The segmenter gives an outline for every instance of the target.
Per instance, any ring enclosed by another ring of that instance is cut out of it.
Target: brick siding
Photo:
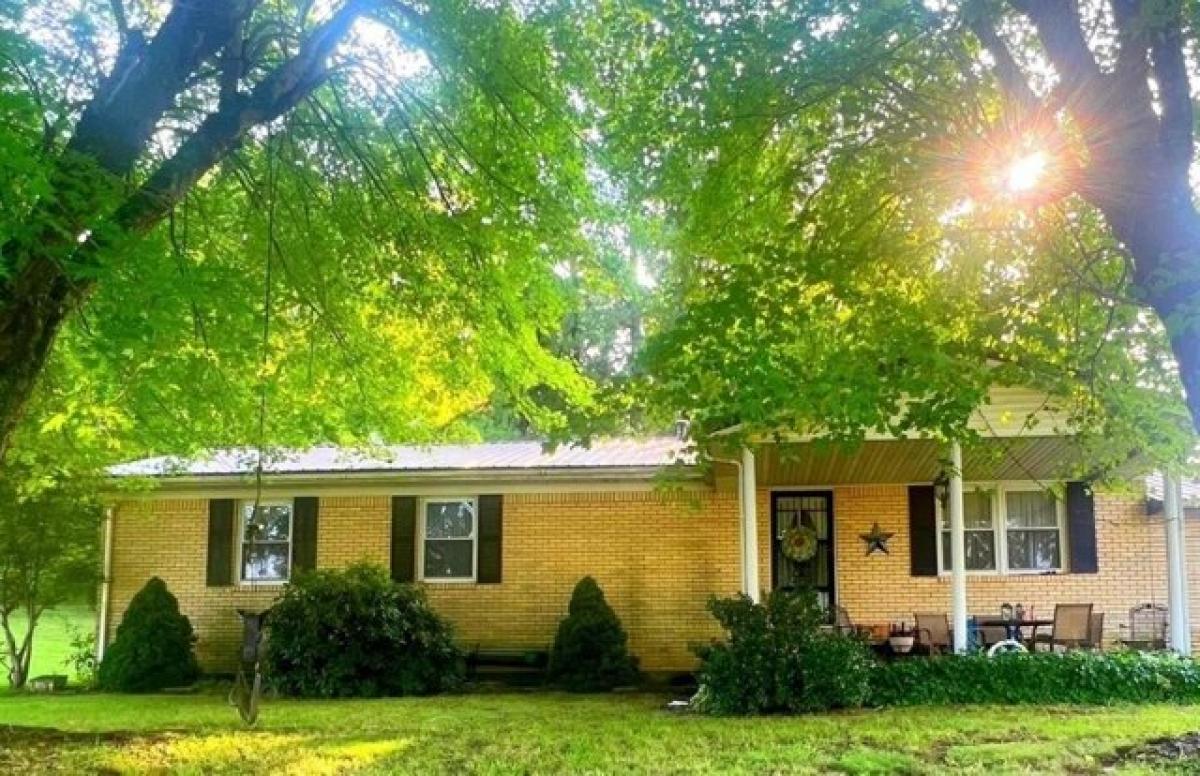
[[[575,583],[585,573],[596,577],[630,634],[630,647],[648,671],[686,670],[695,664],[691,646],[719,635],[704,606],[709,595],[735,593],[740,581],[736,494],[722,490],[685,493],[624,491],[620,492],[509,494],[504,501],[503,582],[494,584],[427,584],[434,606],[453,622],[463,647],[548,647]],[[152,574],[163,577],[198,631],[197,656],[208,671],[229,671],[234,665],[241,630],[235,609],[267,607],[278,587],[205,587],[207,502],[201,499],[165,498],[119,503],[114,517],[111,635],[130,599]],[[1146,517],[1141,499],[1101,494],[1096,501],[1099,574],[971,576],[967,585],[971,612],[995,612],[1002,602],[1021,602],[1048,616],[1056,602],[1092,602],[1106,614],[1106,637],[1114,639],[1129,607],[1145,601],[1165,602],[1166,578],[1162,520]],[[872,486],[834,487],[837,598],[856,622],[867,624],[911,619],[914,611],[949,611],[949,579],[910,577],[906,487]],[[391,503],[387,496],[321,498],[317,558],[319,567],[339,567],[361,559],[388,565]],[[758,492],[760,578],[764,587],[770,584],[770,492]],[[893,534],[888,555],[866,556],[860,536],[875,522]],[[1189,562],[1193,600],[1200,596],[1200,542],[1190,541]]]

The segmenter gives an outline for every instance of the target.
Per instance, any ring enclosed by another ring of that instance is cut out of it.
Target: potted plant
[[[908,654],[912,650],[915,643],[917,634],[915,628],[909,627],[906,623],[902,622],[898,625],[894,624],[890,627],[888,642],[893,652],[897,654]]]

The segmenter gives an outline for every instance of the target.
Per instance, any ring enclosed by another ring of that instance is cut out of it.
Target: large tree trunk
[[[1156,179],[1143,168],[1139,184],[1118,188],[1125,196],[1090,197],[1104,212],[1116,235],[1125,245],[1134,259],[1134,286],[1142,300],[1158,314],[1168,335],[1186,397],[1194,428],[1200,431],[1200,214],[1193,203],[1190,186],[1176,174],[1166,173]]]
[[[55,263],[39,258],[31,263],[9,284],[11,295],[0,307],[0,461],[2,461],[9,442],[45,366],[55,339],[63,322],[87,292],[87,285],[80,282],[72,284]]]

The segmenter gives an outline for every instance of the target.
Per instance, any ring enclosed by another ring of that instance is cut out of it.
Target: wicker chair
[[[1038,634],[1033,641],[1035,645],[1044,644],[1051,650],[1058,648],[1069,649],[1090,646],[1092,638],[1092,604],[1057,604],[1055,610],[1051,634]]]
[[[943,613],[915,613],[914,618],[916,625],[918,643],[927,649],[930,654],[939,654],[950,651],[952,647],[952,635],[948,616]]]
[[[1145,603],[1130,609],[1128,625],[1121,625],[1122,635],[1120,641],[1125,646],[1132,649],[1144,651],[1166,650],[1166,638],[1168,622],[1168,609],[1160,604]]]

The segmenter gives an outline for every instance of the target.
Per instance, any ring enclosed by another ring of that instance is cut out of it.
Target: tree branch
[[[1180,3],[1172,2],[1169,14],[1161,13],[1155,15],[1154,25],[1149,30],[1151,59],[1156,80],[1158,84],[1162,113],[1160,125],[1160,141],[1168,157],[1185,176],[1193,155],[1193,108],[1188,73],[1184,55]]]
[[[1076,0],[1008,0],[1011,6],[1029,18],[1034,24],[1047,55],[1069,94],[1076,94],[1100,87],[1103,75],[1090,50],[1084,37],[1078,6]],[[1071,99],[1072,104],[1078,100]]]
[[[69,151],[91,157],[104,169],[121,177],[131,170],[164,113],[172,106],[191,73],[224,45],[239,22],[250,14],[258,0],[209,0],[205,2],[178,0],[173,6],[152,40],[142,48],[139,35],[130,35],[117,58],[117,66],[101,86],[81,117],[74,136],[68,146]]]
[[[171,158],[164,162],[115,214],[114,220],[122,229],[135,233],[143,233],[159,222],[200,178],[238,144],[251,127],[271,122],[293,108],[328,76],[327,60],[357,18],[371,8],[378,0],[350,0],[306,39],[295,56],[280,66],[260,82],[249,95],[233,95],[214,113],[209,115]]]
[[[1038,106],[1039,101],[1007,45],[999,36],[986,11],[977,4],[973,4],[965,9],[964,20],[979,41],[992,57],[995,63],[994,70],[1001,87],[1008,96],[1024,109],[1031,110]]]

